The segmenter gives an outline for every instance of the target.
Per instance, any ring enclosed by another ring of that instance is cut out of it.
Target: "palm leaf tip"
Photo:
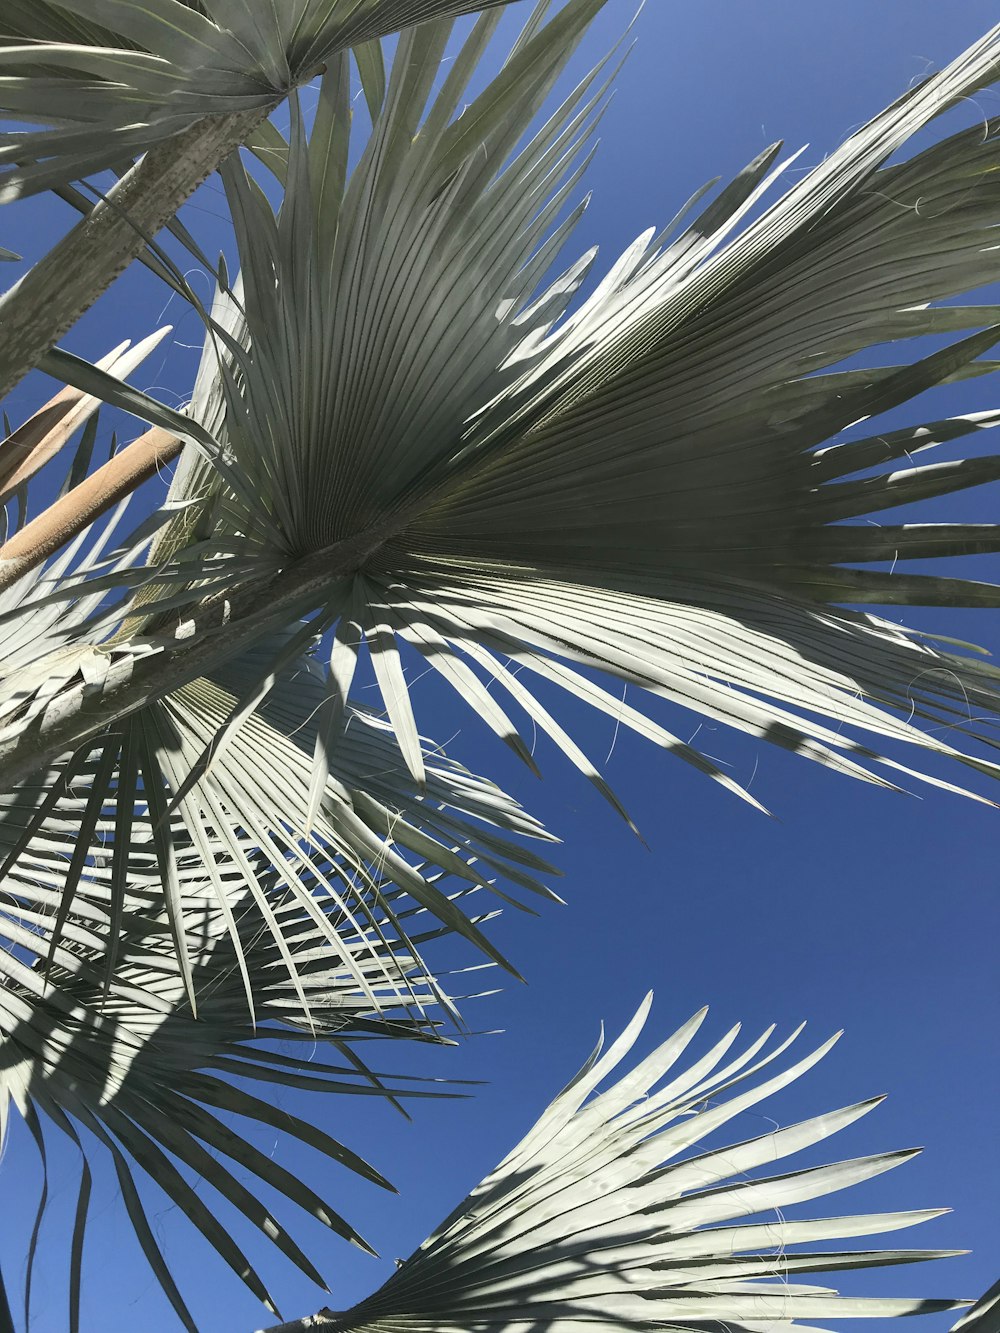
[[[700,1012],[648,1056],[624,1066],[646,1022],[647,1002],[617,1042],[597,1051],[512,1151],[377,1292],[352,1310],[284,1326],[290,1330],[317,1327],[369,1333],[384,1329],[465,1333],[488,1328],[526,1330],[702,1328],[706,1321],[743,1329],[853,1316],[886,1317],[959,1308],[968,1302],[849,1296],[813,1284],[809,1275],[942,1257],[953,1252],[824,1248],[821,1243],[903,1229],[936,1216],[938,1211],[795,1219],[787,1210],[892,1169],[912,1153],[890,1153],[762,1176],[756,1171],[821,1141],[867,1114],[881,1099],[872,1099],[725,1147],[700,1148],[702,1139],[804,1074],[831,1048],[831,1040],[790,1065],[781,1059],[796,1036],[770,1047],[771,1030],[736,1054],[734,1029],[701,1058],[686,1065],[680,1060],[703,1020]]]

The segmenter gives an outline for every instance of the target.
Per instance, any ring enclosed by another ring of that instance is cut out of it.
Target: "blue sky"
[[[620,1029],[649,987],[657,993],[647,1046],[708,1002],[707,1042],[741,1019],[751,1036],[773,1021],[784,1033],[805,1018],[816,1041],[844,1026],[847,1036],[817,1069],[762,1111],[783,1123],[884,1091],[886,1105],[813,1155],[813,1161],[924,1144],[918,1160],[829,1204],[832,1212],[951,1205],[956,1212],[911,1234],[911,1244],[974,1249],[972,1257],[843,1280],[845,1291],[913,1295],[976,1295],[995,1279],[997,1151],[997,848],[1000,812],[942,793],[894,797],[706,725],[698,739],[776,813],[770,820],[603,720],[560,702],[561,716],[605,770],[647,841],[645,847],[541,741],[542,783],[532,778],[427,679],[416,688],[422,726],[468,764],[509,786],[559,837],[565,908],[546,908],[537,920],[510,912],[495,926],[494,937],[530,981],[468,1005],[471,1025],[503,1032],[466,1041],[457,1051],[373,1055],[378,1066],[489,1080],[472,1100],[419,1106],[411,1124],[368,1101],[330,1100],[325,1111],[334,1132],[384,1171],[401,1191],[394,1199],[303,1152],[285,1149],[284,1162],[308,1175],[387,1258],[373,1262],[309,1223],[295,1228],[335,1289],[332,1304],[344,1307],[373,1289],[504,1153],[591,1049],[600,1020]],[[664,223],[709,176],[729,177],[775,138],[814,162],[916,78],[949,59],[996,20],[995,5],[983,0],[843,0],[836,6],[777,0],[704,0],[696,6],[649,0],[635,25],[635,45],[602,128],[602,146],[587,180],[595,195],[570,249],[601,245],[600,272],[642,229]],[[105,1183],[98,1195],[84,1289],[84,1328],[166,1333],[176,1327]],[[212,1333],[243,1333],[267,1319],[166,1203],[156,1222],[196,1317]],[[64,344],[93,356],[182,313],[148,274],[129,273]],[[65,1326],[65,1247],[74,1192],[67,1153],[53,1168],[53,1210],[43,1236],[34,1331],[57,1333]],[[62,206],[38,200],[6,209],[0,242],[32,258],[66,225]],[[997,613],[916,612],[908,620],[1000,650]],[[283,1261],[264,1255],[260,1266],[289,1316],[317,1308],[321,1297]],[[184,396],[191,357],[176,346],[145,369],[142,385],[172,401]],[[635,0],[610,0],[573,66],[578,72],[607,48],[632,16]],[[997,406],[1000,389],[987,379],[937,393],[930,416]],[[221,194],[209,185],[185,213],[209,253],[223,243]],[[0,1213],[0,1259],[15,1292],[23,1259],[21,1203]],[[24,1133],[16,1133],[4,1172],[10,1198],[38,1187]],[[940,516],[991,518],[998,494],[986,491],[953,500]],[[27,381],[7,406],[15,423],[50,390]],[[189,313],[178,321],[177,342],[199,342],[197,322]],[[734,1138],[758,1133],[768,1121],[748,1114],[735,1124]],[[1000,113],[1000,97],[994,91],[979,98],[976,114]],[[286,1093],[281,1103],[301,1110],[309,1104]],[[899,420],[924,419],[913,406]],[[926,1319],[929,1333],[949,1323]]]

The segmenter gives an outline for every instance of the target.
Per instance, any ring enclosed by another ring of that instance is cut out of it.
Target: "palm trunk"
[[[149,151],[115,186],[109,194],[13,286],[0,299],[0,396],[6,394],[82,315],[192,193],[267,114],[267,107],[205,119]]]

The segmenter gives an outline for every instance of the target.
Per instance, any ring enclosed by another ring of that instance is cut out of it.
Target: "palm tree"
[[[178,1159],[204,1176],[307,1273],[313,1264],[203,1145],[248,1167],[352,1240],[351,1226],[288,1174],[260,1162],[209,1109],[265,1111],[231,1076],[398,1098],[401,1089],[357,1067],[352,1037],[440,1039],[434,1007],[455,1021],[457,1005],[424,946],[449,932],[509,969],[484,928],[483,891],[548,895],[551,868],[517,839],[546,836],[514,800],[439,754],[421,735],[406,681],[407,662],[422,659],[529,765],[534,762],[517,720],[519,709],[620,809],[596,765],[526,682],[539,678],[600,709],[756,805],[711,759],[608,689],[607,675],[867,782],[963,788],[937,775],[939,756],[989,776],[1000,676],[978,657],[851,607],[861,603],[996,606],[994,584],[896,572],[897,561],[997,550],[996,525],[844,522],[1000,477],[996,455],[868,475],[872,468],[997,424],[995,412],[839,440],[840,432],[949,379],[993,369],[980,358],[1000,336],[995,307],[938,303],[996,278],[1000,252],[990,244],[1000,195],[996,125],[977,125],[892,166],[887,162],[934,118],[1000,77],[1000,27],[881,114],[766,208],[780,149],[765,151],[687,225],[640,237],[583,300],[591,253],[546,279],[584,206],[575,200],[614,72],[614,53],[586,74],[546,121],[535,120],[601,0],[536,6],[498,75],[462,105],[500,18],[497,5],[478,17],[438,80],[453,28],[440,16],[401,33],[388,71],[375,38],[395,21],[464,11],[469,4],[302,3],[286,11],[302,22],[265,35],[243,4],[81,4],[8,5],[8,109],[30,117],[41,95],[59,135],[29,135],[6,149],[12,192],[56,187],[150,149],[78,232],[100,259],[77,258],[80,294],[147,241],[203,173],[220,163],[241,257],[238,278],[221,269],[207,310],[155,244],[145,258],[200,310],[207,338],[189,406],[181,413],[124,384],[127,351],[94,366],[51,346],[82,305],[72,292],[44,328],[34,320],[62,247],[3,299],[6,328],[32,330],[2,364],[11,377],[36,361],[68,389],[0,447],[0,475],[27,486],[102,398],[143,418],[152,429],[101,470],[90,467],[94,415],[68,470],[65,494],[0,547],[3,932],[12,947],[0,957],[1,1111],[16,1105],[44,1156],[45,1120],[77,1143],[82,1125],[110,1150],[131,1222],[155,1274],[189,1328],[190,1315],[151,1234],[129,1167]],[[574,1317],[570,1289],[558,1250],[512,1249],[511,1306],[480,1305],[491,1270],[464,1258],[468,1227],[457,1217],[344,1327],[448,1327]],[[271,1301],[249,1262],[176,1170],[171,1196],[258,1295]],[[838,371],[853,354],[910,336],[965,335],[909,365]],[[180,455],[168,502],[127,529],[124,501],[158,461]],[[346,1064],[325,1070],[255,1045],[279,1032],[333,1041]],[[352,171],[349,51],[353,44],[373,127]],[[717,1277],[695,1320],[751,1320],[755,1307]],[[71,1259],[71,1323],[75,1328],[92,1169],[84,1163]],[[350,698],[365,653],[385,707],[385,721]],[[583,1108],[585,1123],[646,1164],[646,1150]],[[333,1139],[301,1122],[294,1132],[375,1179]],[[294,88],[323,64],[316,116],[306,117]],[[616,1283],[599,1319],[639,1328]],[[659,1233],[635,1236],[638,1269],[659,1262]],[[287,140],[262,117],[287,94],[292,125]],[[511,1180],[504,1166],[488,1189],[501,1217]],[[523,1277],[552,1264],[552,1287]],[[642,1139],[662,1127],[638,1114]],[[229,150],[245,141],[261,165]]]

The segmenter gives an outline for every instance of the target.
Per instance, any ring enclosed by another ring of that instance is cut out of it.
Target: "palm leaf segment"
[[[996,776],[997,766],[950,743],[963,730],[987,741],[1000,701],[995,667],[843,603],[996,605],[995,584],[900,572],[902,561],[997,550],[996,524],[885,524],[863,517],[997,478],[996,455],[924,464],[909,460],[1000,422],[995,411],[842,439],[840,432],[945,380],[993,368],[976,358],[996,340],[996,307],[930,305],[1000,275],[993,233],[1000,197],[998,124],[979,125],[896,165],[884,165],[922,126],[1000,74],[1000,28],[888,109],[740,231],[775,176],[775,148],[760,156],[679,237],[643,235],[572,315],[564,314],[593,257],[587,254],[539,295],[536,287],[577,215],[554,225],[580,172],[605,89],[603,69],[593,71],[525,147],[515,146],[589,15],[577,4],[540,27],[541,7],[498,79],[453,118],[495,19],[482,17],[458,53],[437,98],[426,104],[450,28],[430,23],[403,36],[368,147],[348,179],[346,79],[331,66],[309,141],[295,106],[288,156],[273,159],[287,190],[277,217],[244,167],[232,160],[224,173],[240,241],[247,347],[222,340],[225,423],[211,452],[239,494],[242,559],[329,568],[328,619],[340,623],[333,656],[350,671],[359,638],[367,642],[391,720],[415,779],[422,773],[400,647],[415,649],[520,754],[526,749],[504,698],[525,711],[607,795],[601,775],[530,690],[532,677],[559,685],[738,791],[714,763],[577,668],[597,667],[712,719],[885,786],[915,773],[882,749],[906,741],[920,754],[916,775],[933,782],[933,756],[950,756]],[[889,341],[987,327],[909,365],[837,371],[838,362]]]
[[[1,200],[62,186],[106,167],[118,167],[203,118],[271,108],[339,51],[433,18],[504,4],[508,0],[283,0],[277,5],[264,0],[145,0],[140,6],[128,0],[9,0],[0,19],[0,111],[7,119],[26,123],[24,129],[0,136]],[[28,129],[35,122],[47,128]]]
[[[1000,1280],[989,1288],[971,1309],[967,1311],[953,1327],[950,1333],[996,1333],[1000,1326]]]
[[[702,1149],[702,1140],[800,1077],[830,1049],[836,1037],[776,1074],[757,1080],[758,1072],[783,1055],[797,1034],[767,1051],[773,1028],[732,1057],[738,1027],[685,1069],[676,1065],[705,1016],[702,1010],[650,1055],[597,1091],[628,1056],[648,1012],[648,998],[625,1032],[603,1055],[599,1048],[517,1146],[374,1295],[342,1315],[329,1311],[288,1329],[311,1327],[371,1333],[389,1329],[417,1333],[464,1333],[493,1329],[519,1331],[699,1329],[778,1330],[798,1322],[857,1317],[888,1317],[956,1308],[968,1302],[849,1296],[812,1283],[810,1275],[944,1257],[942,1251],[825,1248],[825,1243],[903,1229],[938,1215],[933,1211],[800,1219],[787,1216],[789,1209],[881,1174],[914,1156],[912,1152],[893,1152],[763,1176],[750,1174],[822,1141],[874,1109],[879,1097],[730,1145]]]

